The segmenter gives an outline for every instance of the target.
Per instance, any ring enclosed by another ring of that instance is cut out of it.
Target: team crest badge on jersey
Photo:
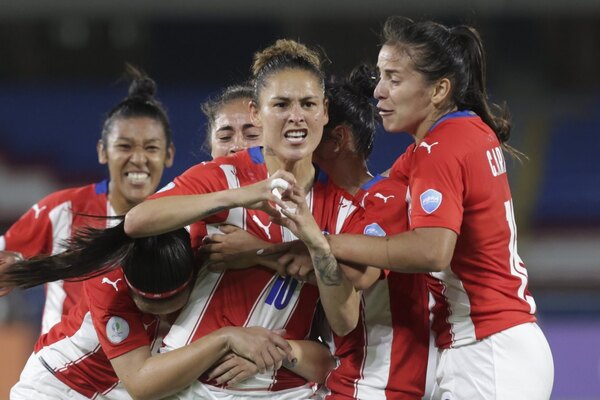
[[[106,334],[109,341],[113,344],[119,344],[128,337],[129,333],[129,326],[126,320],[120,317],[116,316],[112,316],[108,321],[106,325]]]
[[[423,210],[428,214],[432,213],[438,209],[442,202],[442,194],[434,189],[428,189],[420,195],[420,203]]]
[[[379,224],[375,223],[371,223],[364,228],[363,234],[369,236],[381,237],[385,237],[386,236],[386,232],[381,228]]]
[[[156,193],[159,193],[164,192],[173,189],[175,187],[175,183],[174,182],[170,182],[162,188]]]

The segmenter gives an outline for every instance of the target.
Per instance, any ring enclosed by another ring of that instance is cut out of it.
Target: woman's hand
[[[284,199],[293,204],[295,208],[282,207],[281,212],[284,217],[274,217],[273,220],[280,225],[284,226],[297,236],[300,240],[304,242],[309,249],[314,248],[329,248],[328,243],[320,228],[314,218],[311,211],[306,202],[306,195],[301,188],[293,187],[285,193]]]
[[[286,332],[283,330],[271,330],[260,327],[227,327],[222,329],[227,338],[229,350],[253,362],[258,368],[261,373],[272,368],[275,370],[280,369],[283,359],[291,353],[292,349],[288,342],[281,336]]]
[[[207,256],[207,266],[214,271],[220,271],[230,269],[243,269],[259,264],[259,257],[257,251],[270,245],[271,244],[262,240],[244,230],[232,225],[223,225],[218,228],[223,233],[209,235],[204,238],[202,246],[199,251]]]
[[[1,276],[3,271],[4,271],[11,265],[19,261],[23,261],[23,257],[20,253],[9,251],[0,251],[0,297],[8,294],[14,288],[9,286],[5,286],[2,282]]]
[[[267,179],[254,184],[242,187],[236,190],[236,206],[260,210],[275,218],[280,217],[278,208],[285,209],[287,204],[281,199],[289,194],[296,183],[295,178],[290,172],[279,170]]]
[[[234,353],[229,353],[220,360],[217,363],[207,374],[208,379],[215,380],[218,385],[224,384],[228,386],[234,385],[258,374],[259,370],[256,364]]]

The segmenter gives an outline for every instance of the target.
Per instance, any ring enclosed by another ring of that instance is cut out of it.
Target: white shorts
[[[526,323],[492,335],[478,342],[468,345],[438,351],[438,361],[435,386],[431,398],[433,400],[546,400],[550,399],[554,377],[554,369],[552,355],[547,340],[536,323]]]
[[[20,381],[10,390],[10,400],[55,400],[60,399],[87,400],[87,397],[74,390],[61,381],[45,368],[34,353],[29,358],[20,376]],[[117,387],[113,388],[107,395],[98,395],[93,399],[100,400],[130,400],[131,396],[127,392],[121,383]]]

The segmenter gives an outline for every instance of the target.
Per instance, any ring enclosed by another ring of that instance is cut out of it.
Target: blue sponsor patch
[[[386,232],[376,223],[371,223],[364,228],[363,234],[369,236],[381,237],[385,237],[386,236]]]
[[[442,194],[434,189],[428,189],[420,195],[420,203],[423,210],[428,214],[432,213],[438,209],[442,202]]]

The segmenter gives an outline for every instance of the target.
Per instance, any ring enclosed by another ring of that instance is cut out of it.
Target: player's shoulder
[[[77,208],[77,204],[89,204],[100,198],[104,201],[106,198],[106,194],[102,193],[97,193],[97,184],[88,184],[88,185],[63,189],[52,193],[43,198],[33,205],[32,207],[36,212],[36,216],[44,212],[48,213],[57,207],[68,203],[71,208]]]
[[[116,269],[88,279],[83,282],[84,287],[88,293],[113,295],[119,293],[126,294],[128,291],[123,272],[121,268]]]
[[[402,180],[391,177],[384,177],[379,175],[376,180],[372,180],[372,184],[368,186],[364,186],[362,189],[362,194],[363,198],[361,201],[365,208],[376,203],[391,204],[400,201],[405,201],[407,189],[407,184]]]

